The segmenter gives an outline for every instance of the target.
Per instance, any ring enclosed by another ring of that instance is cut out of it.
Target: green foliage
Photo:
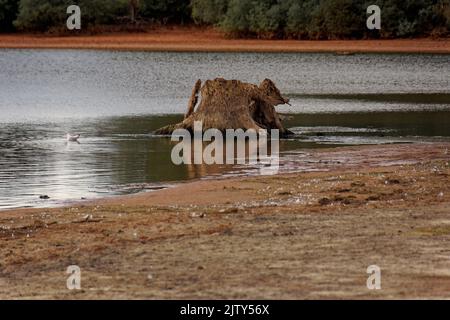
[[[287,13],[287,21],[285,30],[287,33],[299,38],[309,38],[315,29],[312,24],[313,20],[312,18],[316,16],[316,12],[319,8],[319,0],[308,0],[304,1],[290,1],[292,2],[288,8]]]
[[[258,1],[253,3],[252,7],[249,12],[248,18],[249,24],[249,31],[261,35],[268,33],[272,33],[278,31],[283,23],[281,7],[276,1],[270,0],[263,1]]]
[[[330,39],[379,37],[383,38],[400,37],[411,37],[435,35],[448,35],[450,28],[450,0],[379,0],[375,2],[381,9],[381,30],[367,30],[366,25],[367,14],[365,9],[374,2],[370,0],[138,0],[134,1],[139,3],[137,11],[137,21],[143,21],[177,24],[193,21],[203,25],[214,25],[234,36],[247,36],[268,38]],[[82,10],[82,26],[93,26],[129,22],[130,10],[130,0],[0,0],[0,25],[3,30],[11,30],[13,23],[20,30],[45,31],[53,27],[63,27],[67,18],[66,7],[72,4],[78,4]]]
[[[6,32],[14,30],[13,21],[16,19],[18,10],[18,6],[19,0],[0,0],[0,32]]]
[[[192,17],[196,23],[203,24],[211,24],[215,25],[222,21],[227,10],[228,2],[223,0],[192,0],[191,4],[192,10]]]
[[[82,19],[84,23],[95,25],[108,24],[113,24],[118,17],[128,15],[128,0],[81,0],[75,1],[71,0],[72,4],[78,4],[82,12]]]
[[[381,35],[384,37],[408,37],[428,35],[432,34],[435,29],[439,29],[444,34],[450,30],[448,25],[446,26],[445,8],[449,7],[449,0],[411,0],[407,1],[395,0],[383,0],[380,5],[382,12],[382,26]]]
[[[19,13],[17,19],[14,23],[19,30],[47,31],[53,27],[64,26],[68,16],[66,12],[67,7],[74,4],[80,6],[82,14],[82,25],[99,24],[112,24],[118,16],[126,15],[128,11],[128,0],[49,0],[45,1],[39,0],[20,0],[19,9]]]
[[[444,21],[445,29],[448,31],[446,32],[450,32],[450,1],[447,1],[447,3],[442,5],[442,6],[436,8],[436,9],[442,16]]]
[[[374,1],[362,0],[245,0],[244,1],[228,0],[228,9],[219,24],[224,30],[236,35],[251,35],[264,36],[274,34],[279,36],[300,38],[321,39],[361,38],[380,37],[398,37],[425,36],[433,33],[436,29],[440,30],[440,34],[449,34],[450,9],[449,0],[382,0],[377,2],[381,9],[382,27],[381,31],[366,29],[366,22],[367,17],[366,10]],[[215,0],[201,0],[203,4],[212,2]]]
[[[140,0],[139,15],[144,18],[154,21],[162,22],[163,24],[172,23],[183,23],[190,20],[191,13],[189,0]]]
[[[260,37],[272,37],[283,31],[285,20],[286,9],[283,5],[283,0],[230,0],[228,4],[226,12],[219,24],[226,31],[236,35],[256,35]]]
[[[335,0],[333,1],[326,1],[321,3],[319,11],[322,19],[321,24],[323,34],[320,34],[321,37],[326,37],[330,39],[351,38],[360,38],[363,33],[366,29],[366,7],[362,6],[362,1],[348,0]]]
[[[218,24],[226,31],[236,35],[244,35],[249,33],[250,26],[249,17],[250,12],[253,6],[253,1],[249,0],[229,0],[228,7],[226,13],[223,18]]]
[[[15,26],[20,30],[46,31],[51,27],[57,24],[63,24],[66,18],[66,9],[68,5],[68,1],[64,0],[43,1],[35,0],[21,0],[19,6],[19,13],[14,23]]]

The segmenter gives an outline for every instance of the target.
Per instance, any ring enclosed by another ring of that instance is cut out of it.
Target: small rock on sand
[[[322,198],[319,200],[319,204],[322,205],[327,205],[331,204],[332,201],[328,198],[324,197],[326,198]]]

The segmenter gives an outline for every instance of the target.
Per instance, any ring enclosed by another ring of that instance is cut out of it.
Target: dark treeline
[[[198,24],[204,26],[213,25],[236,37],[315,39],[344,39],[413,37],[422,36],[448,36],[450,31],[450,0],[235,0],[0,0],[0,30],[4,32],[19,31],[29,31],[46,32],[54,30],[64,31],[65,23],[67,18],[66,9],[69,5],[75,4],[81,6],[83,30],[90,30],[103,26],[145,26],[157,24],[168,25]],[[367,14],[366,8],[373,3],[381,8],[381,30],[367,30],[366,25]]]
[[[378,37],[384,38],[401,37],[426,36],[432,35],[441,36],[448,34],[450,27],[450,0],[444,0],[302,0],[230,0],[226,1],[214,0],[192,0],[192,18],[198,23],[216,24],[226,31],[237,36],[252,36],[266,38],[327,39]],[[382,26],[380,31],[374,31],[366,29],[367,7],[373,4],[380,6]]]

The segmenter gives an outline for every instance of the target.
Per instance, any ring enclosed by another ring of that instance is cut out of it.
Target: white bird
[[[69,142],[78,142],[79,137],[80,139],[80,134],[72,135],[68,133],[66,135],[66,140]]]

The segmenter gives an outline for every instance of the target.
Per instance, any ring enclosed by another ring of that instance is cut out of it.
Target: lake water
[[[293,139],[281,141],[280,148],[283,155],[293,150],[344,145],[445,140],[450,140],[450,55],[432,55],[360,54],[354,55],[314,54],[218,53],[164,53],[64,50],[0,50],[0,209],[33,206],[50,206],[69,200],[89,199],[101,196],[127,193],[158,188],[174,181],[238,173],[242,169],[231,166],[174,166],[170,159],[170,152],[173,145],[168,138],[152,136],[152,131],[166,124],[179,121],[186,108],[193,85],[198,78],[203,80],[221,77],[258,83],[265,78],[272,78],[284,95],[291,99],[292,106],[279,106],[278,110],[292,117],[284,123],[297,134]],[[80,144],[65,142],[65,132],[81,133]],[[38,199],[41,194],[50,196],[49,200]]]

